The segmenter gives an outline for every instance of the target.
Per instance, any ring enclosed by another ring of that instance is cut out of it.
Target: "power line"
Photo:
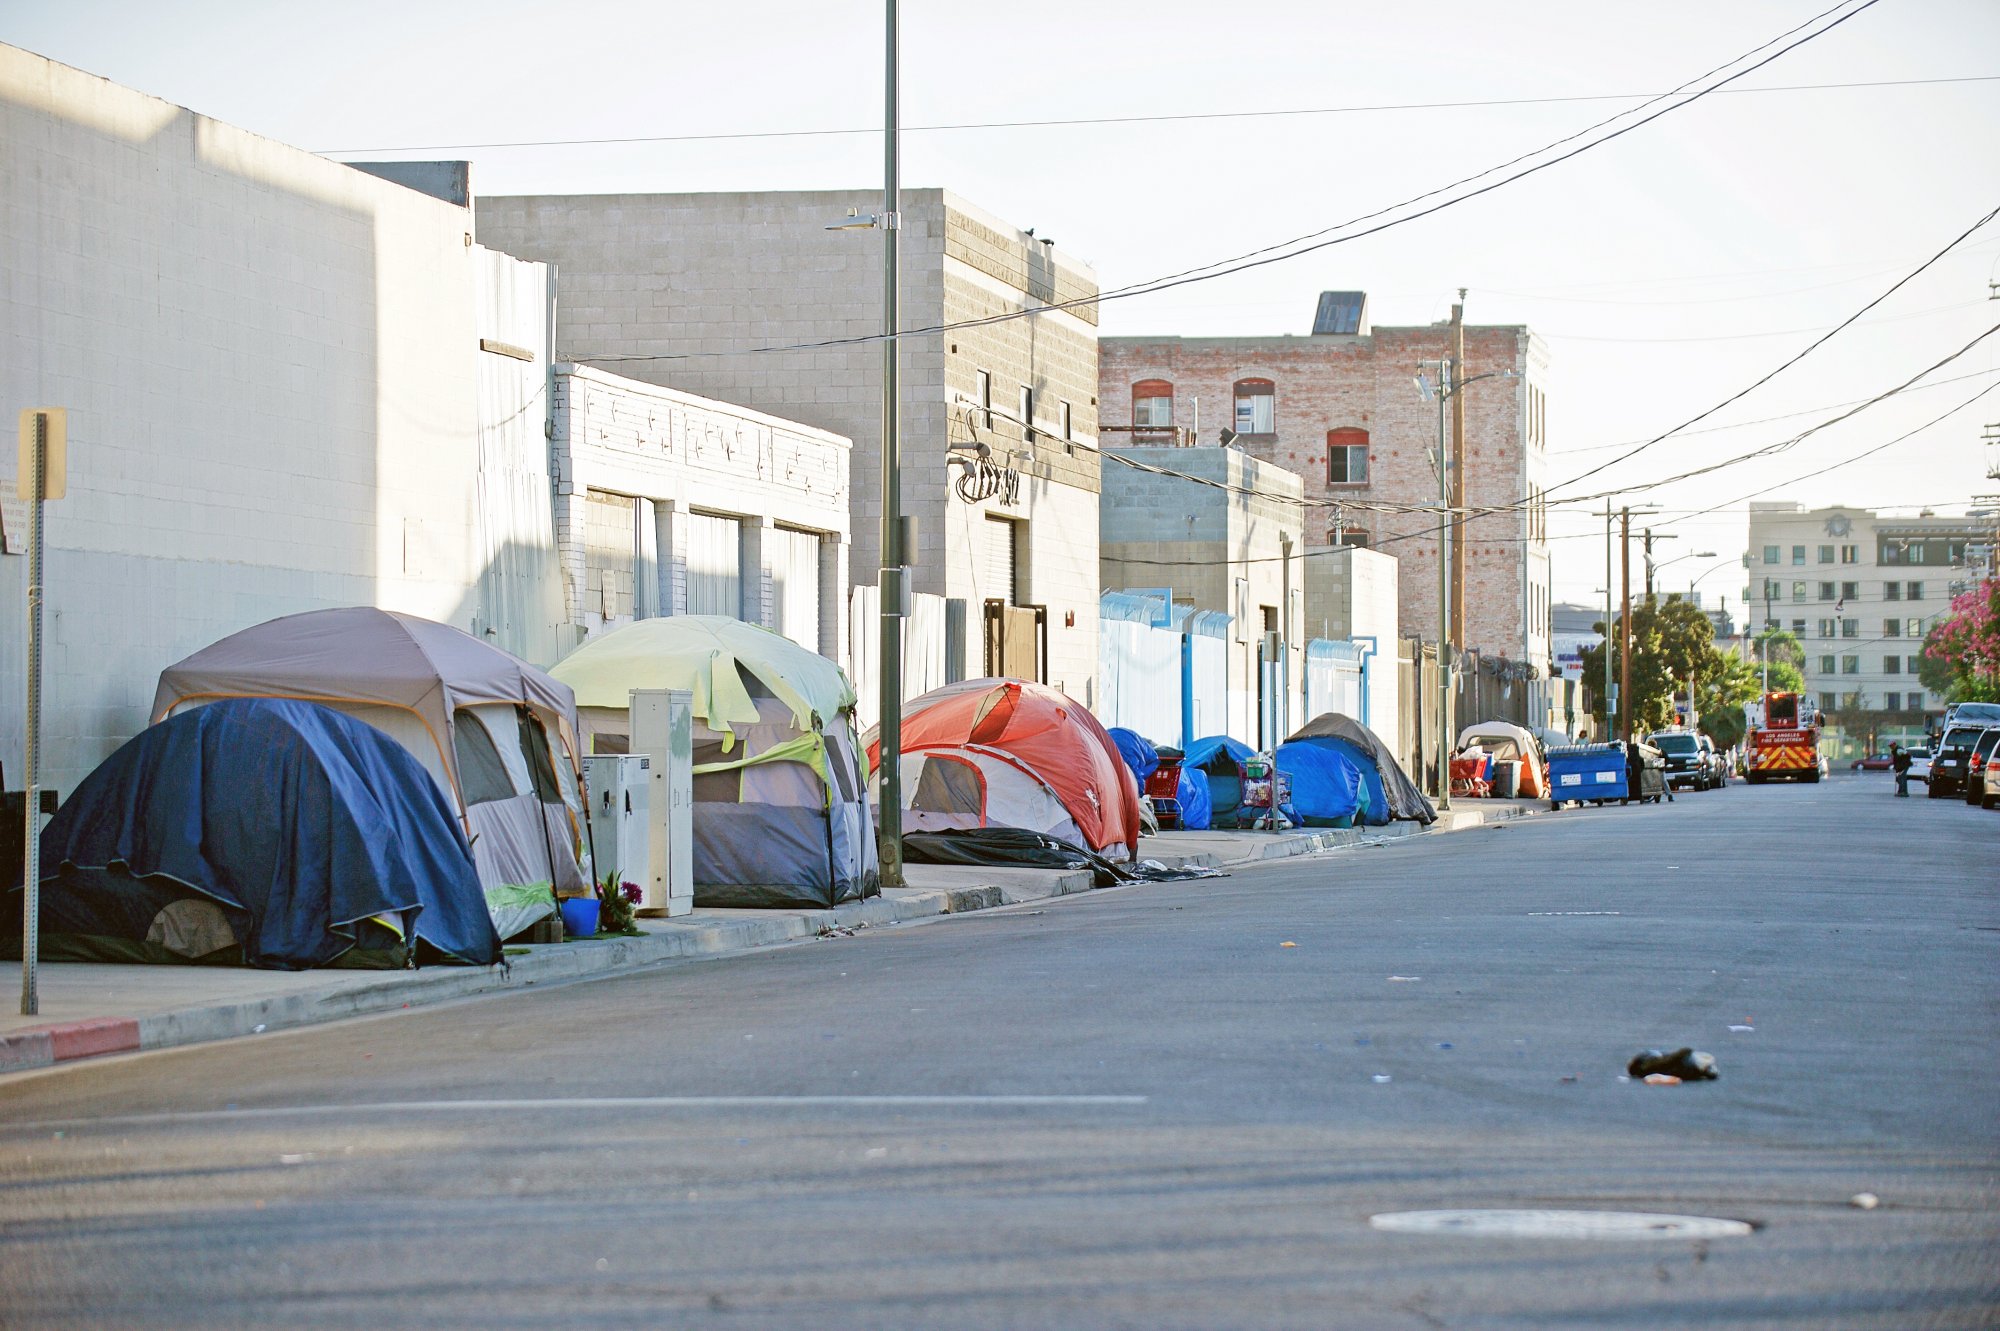
[[[1664,94],[1630,93],[1358,105],[1257,110],[947,123],[903,127],[904,134],[1217,121],[1508,107],[1654,99]],[[841,128],[716,132],[706,133],[341,148],[314,150],[318,155],[335,157],[374,153],[473,151],[712,142],[880,135],[881,126]],[[1758,94],[1978,83],[2000,80],[2000,75],[1853,81],[1794,85],[1774,85],[1726,89],[1731,94]]]
[[[1791,336],[1829,331],[1824,325],[1815,327],[1740,333],[1718,334],[1713,333],[1681,337],[1628,337],[1570,334],[1536,329],[1536,335],[1555,341],[1585,342],[1648,345],[1683,344],[1706,344]],[[1869,327],[1927,317],[1936,314],[1970,308],[1988,303],[1982,298],[1866,321],[1856,326]]]
[[[1565,488],[1620,464],[1741,399],[1795,365],[1936,263],[1960,244],[2000,214],[2000,207],[1995,207],[1948,243],[1940,250],[1841,322],[1795,354],[1741,390],[1677,426],[1660,434],[1617,457],[1594,467],[1569,480],[1550,487],[1550,492]]]
[[[1645,106],[1625,111],[1500,164],[1393,205],[1299,237],[1157,279],[1078,298],[990,316],[883,333],[850,336],[799,343],[748,347],[726,352],[692,352],[590,357],[576,356],[577,360],[600,364],[689,360],[733,355],[814,350],[871,343],[893,336],[930,336],[961,329],[991,326],[1050,312],[1100,306],[1109,301],[1176,288],[1286,261],[1412,222],[1493,191],[1597,148],[1698,100],[1776,60],[1872,7],[1881,0],[1862,0],[1858,5],[1764,58],[1635,121],[1519,171],[1411,213],[1344,235],[1331,234],[1412,206],[1537,157],[1635,113]],[[1681,85],[1676,91],[1653,100],[1664,100],[1791,37],[1846,6],[1843,2]]]

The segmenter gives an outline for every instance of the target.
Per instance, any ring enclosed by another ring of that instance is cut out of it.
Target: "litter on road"
[[[1632,1058],[1627,1066],[1627,1075],[1652,1082],[1653,1075],[1664,1075],[1677,1080],[1713,1080],[1720,1076],[1712,1055],[1685,1047],[1668,1052],[1655,1049],[1643,1051]]]

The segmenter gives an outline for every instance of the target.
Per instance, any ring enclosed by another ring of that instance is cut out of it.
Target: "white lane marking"
[[[1704,1239],[1747,1236],[1754,1231],[1749,1223],[1730,1219],[1666,1214],[1552,1210],[1477,1210],[1470,1209],[1379,1213],[1368,1218],[1372,1228],[1401,1233],[1482,1237],[1647,1241]]]
[[[1150,1097],[1140,1095],[861,1095],[689,1096],[571,1097],[406,1101],[234,1108],[47,1120],[6,1125],[11,1130],[39,1130],[53,1127],[142,1125],[340,1115],[362,1113],[440,1113],[568,1111],[587,1110],[832,1107],[1111,1107],[1145,1105]]]

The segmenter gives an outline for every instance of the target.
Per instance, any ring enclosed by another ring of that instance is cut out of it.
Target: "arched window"
[[[1270,379],[1248,378],[1236,382],[1234,386],[1234,428],[1238,435],[1275,435],[1275,385]]]
[[[1173,385],[1166,380],[1150,379],[1134,383],[1132,390],[1132,415],[1131,422],[1134,427],[1171,427],[1173,423]]]
[[[1369,434],[1365,429],[1347,427],[1327,431],[1327,481],[1329,485],[1350,486],[1368,484]]]

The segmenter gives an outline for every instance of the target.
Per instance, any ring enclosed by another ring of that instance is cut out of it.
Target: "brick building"
[[[1364,292],[1327,292],[1311,335],[1267,337],[1106,337],[1099,342],[1099,417],[1108,439],[1122,434],[1137,442],[1214,442],[1225,427],[1250,454],[1296,472],[1305,484],[1307,551],[1345,544],[1379,548],[1399,558],[1401,631],[1434,640],[1438,630],[1438,541],[1423,507],[1436,505],[1438,485],[1430,459],[1439,437],[1440,403],[1413,381],[1421,373],[1435,389],[1440,360],[1452,356],[1457,330],[1449,323],[1407,327],[1370,327]],[[1502,506],[1504,513],[1470,518],[1466,527],[1462,609],[1456,614],[1465,647],[1531,665],[1545,678],[1550,666],[1550,564],[1542,494],[1546,486],[1547,347],[1526,327],[1466,325],[1460,395],[1465,405],[1465,482],[1456,500],[1469,507]],[[1309,583],[1306,622],[1322,619]]]
[[[917,521],[913,590],[946,598],[958,615],[947,635],[951,677],[992,673],[1038,674],[1088,704],[1096,690],[1099,466],[1096,450],[1097,355],[1094,307],[1045,308],[1096,294],[1089,269],[941,189],[903,192],[901,326],[923,328],[1030,310],[1033,317],[901,338],[903,510]],[[827,229],[851,214],[878,211],[879,193],[844,191],[479,198],[479,234],[512,253],[554,263],[558,273],[557,345],[563,359],[802,422],[853,441],[850,568],[856,586],[873,586],[879,565],[881,390],[882,246],[879,233]],[[961,483],[981,445],[1000,476],[993,494]],[[993,659],[991,626],[1005,624],[1006,661]],[[872,623],[854,623],[852,636],[874,635]]]

